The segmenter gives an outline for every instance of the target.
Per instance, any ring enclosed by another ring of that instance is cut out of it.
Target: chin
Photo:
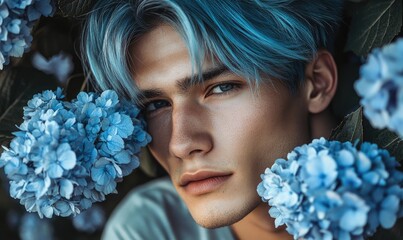
[[[218,217],[219,218],[212,216],[205,218],[195,218],[196,223],[205,228],[211,229],[218,228],[226,226],[229,226],[237,222],[243,218],[242,216],[232,216],[226,215],[228,216],[220,216]]]
[[[254,209],[256,208],[256,204],[251,204],[248,206],[244,205],[236,207],[230,205],[232,204],[227,204],[225,207],[219,206],[212,208],[204,207],[198,208],[193,211],[190,208],[190,212],[196,223],[205,228],[211,229],[220,227],[229,226],[241,220],[246,216]]]

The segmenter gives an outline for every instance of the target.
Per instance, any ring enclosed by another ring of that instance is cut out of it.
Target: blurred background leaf
[[[11,132],[18,130],[15,125],[19,125],[22,121],[23,112],[23,108],[32,97],[35,94],[47,89],[56,89],[57,83],[55,79],[51,76],[47,75],[40,71],[30,67],[20,66],[16,66],[0,72],[0,134],[11,136]]]
[[[57,10],[56,14],[60,15],[64,17],[83,17],[86,13],[90,11],[95,2],[94,0],[57,0],[56,2]]]
[[[356,4],[360,7],[353,6],[352,17],[347,42],[345,49],[347,51],[351,50],[356,54],[360,56],[364,56],[368,54],[371,49],[381,46],[392,41],[395,36],[398,35],[402,27],[402,14],[403,10],[402,3],[403,0],[371,0]]]

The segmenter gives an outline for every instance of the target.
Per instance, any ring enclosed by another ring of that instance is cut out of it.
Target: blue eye
[[[211,93],[214,94],[220,94],[233,90],[238,85],[231,83],[222,83],[224,84],[220,84],[211,89]]]
[[[169,106],[171,104],[167,101],[163,100],[155,100],[157,101],[153,101],[147,104],[146,104],[145,108],[146,112],[151,112],[159,109],[165,107]]]

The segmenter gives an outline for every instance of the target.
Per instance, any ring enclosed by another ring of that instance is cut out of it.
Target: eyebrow
[[[212,79],[213,79],[218,76],[229,71],[229,70],[226,66],[220,65],[206,70],[202,72],[201,77],[203,83]],[[141,102],[150,98],[154,98],[163,95],[163,91],[157,88],[153,89],[140,90],[140,100]],[[192,76],[186,77],[180,80],[176,83],[176,86],[181,89],[180,90],[184,92],[188,89],[195,84],[193,80],[193,79],[197,78],[197,74]]]
[[[203,83],[212,79],[224,73],[229,71],[229,69],[225,66],[221,65],[205,70],[207,71],[203,71],[201,75],[201,79]],[[198,77],[195,75],[191,77],[187,77],[177,82],[177,86],[183,91],[185,91],[196,83],[192,80]]]

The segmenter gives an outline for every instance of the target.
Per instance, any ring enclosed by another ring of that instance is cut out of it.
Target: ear
[[[305,72],[305,85],[306,95],[308,102],[308,109],[310,113],[315,114],[319,113],[325,110],[329,105],[335,94],[337,86],[337,68],[334,60],[332,56],[328,51],[324,50],[319,50],[316,56],[307,66]]]

